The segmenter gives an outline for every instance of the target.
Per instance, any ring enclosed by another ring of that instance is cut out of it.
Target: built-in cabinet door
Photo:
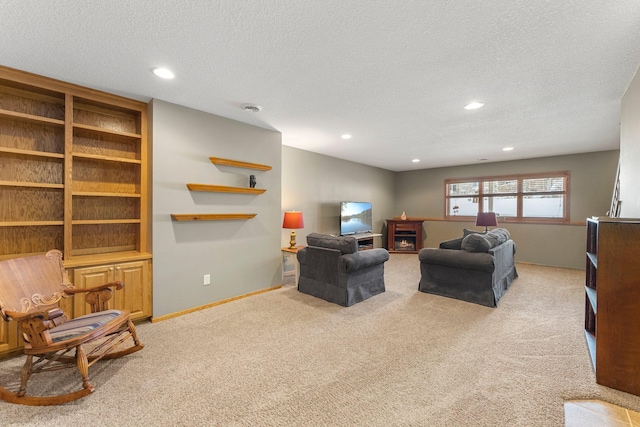
[[[0,354],[4,353],[9,352],[18,348],[18,344],[17,323],[14,321],[6,322],[0,318]]]
[[[139,261],[119,264],[115,265],[115,280],[122,281],[125,285],[123,289],[116,292],[115,299],[115,307],[122,309],[130,310],[132,320],[147,318],[151,315],[151,298],[149,274],[149,265],[148,261]]]
[[[78,268],[74,270],[73,278],[73,283],[74,287],[81,289],[93,288],[113,281],[114,273],[114,265],[100,265],[102,266],[97,266],[82,268]],[[74,318],[90,313],[90,307],[85,301],[85,294],[77,294],[74,296],[73,313]],[[109,306],[111,308],[116,308],[112,299]]]
[[[74,269],[74,286],[78,288],[89,288],[115,281],[121,281],[125,284],[123,289],[115,291],[110,307],[130,311],[132,320],[147,318],[151,316],[151,290],[148,261],[129,262]],[[84,301],[81,295],[76,295],[77,299],[74,303],[74,317],[88,313],[90,308]]]

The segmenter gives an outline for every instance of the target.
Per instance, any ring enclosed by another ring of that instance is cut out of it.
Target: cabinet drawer
[[[414,224],[396,224],[395,227],[396,231],[410,231],[415,232],[415,230],[416,228]]]

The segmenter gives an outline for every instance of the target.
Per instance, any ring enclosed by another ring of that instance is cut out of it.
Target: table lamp
[[[284,216],[282,228],[287,229],[292,229],[291,233],[289,249],[296,249],[296,240],[295,229],[300,229],[304,228],[304,224],[303,220],[302,213],[298,211],[288,211],[284,213]]]
[[[497,217],[495,212],[478,212],[476,220],[476,226],[485,226],[485,235],[488,231],[488,226],[497,226]]]

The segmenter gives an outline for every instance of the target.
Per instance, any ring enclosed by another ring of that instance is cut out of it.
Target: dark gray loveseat
[[[500,299],[517,276],[514,260],[516,246],[506,229],[498,228],[484,234],[465,231],[466,235],[462,238],[442,242],[439,248],[424,248],[419,251],[421,278],[419,285],[419,291],[458,299],[491,307],[495,307]]]
[[[385,291],[384,276],[384,264],[389,258],[389,253],[384,249],[379,248],[368,250],[358,251],[358,244],[356,238],[349,236],[333,236],[316,233],[312,233],[307,236],[307,247],[298,250],[297,257],[300,264],[300,273],[298,285],[298,291],[344,306],[349,306]]]

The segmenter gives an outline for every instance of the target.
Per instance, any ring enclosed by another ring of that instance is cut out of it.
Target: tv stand
[[[366,250],[374,248],[374,237],[382,237],[382,234],[370,233],[359,233],[355,234],[348,235],[355,237],[358,242],[359,250]]]

